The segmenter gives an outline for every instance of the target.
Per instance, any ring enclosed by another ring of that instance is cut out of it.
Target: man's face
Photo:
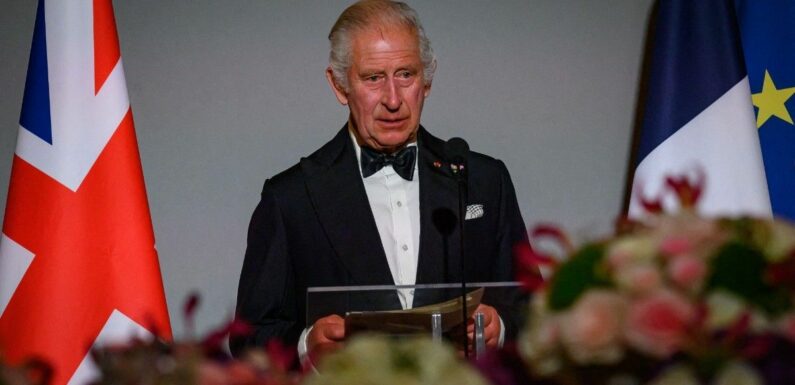
[[[416,34],[407,28],[392,27],[383,29],[372,28],[354,34],[352,44],[352,65],[348,71],[349,85],[347,90],[334,83],[330,69],[326,73],[338,99],[343,104],[349,106],[352,126],[360,144],[384,152],[392,152],[415,140],[425,97],[430,93],[430,85],[425,85],[422,74],[423,69]]]

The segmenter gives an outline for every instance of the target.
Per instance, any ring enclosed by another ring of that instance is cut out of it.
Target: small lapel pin
[[[440,168],[442,167],[442,163],[441,162],[437,160],[438,161],[434,161],[433,166],[436,168]]]

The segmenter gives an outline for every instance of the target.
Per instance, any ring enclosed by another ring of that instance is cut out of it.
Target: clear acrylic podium
[[[346,336],[364,331],[377,332],[398,336],[403,335],[426,334],[439,341],[445,336],[450,337],[457,327],[461,331],[462,319],[461,283],[451,283],[449,284],[430,284],[395,286],[356,286],[312,287],[307,289],[306,312],[307,327],[312,325],[316,320],[332,314],[336,314],[346,319]],[[467,283],[467,314],[475,320],[475,352],[481,354],[485,346],[483,338],[483,314],[473,314],[478,303],[484,303],[494,307],[502,314],[506,312],[523,312],[516,306],[523,306],[527,302],[517,300],[521,295],[518,282],[483,282],[479,283]],[[410,309],[404,309],[401,300],[413,295],[413,301]]]

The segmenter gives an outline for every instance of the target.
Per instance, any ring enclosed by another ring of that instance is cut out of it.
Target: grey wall
[[[195,288],[204,296],[197,322],[200,331],[218,325],[233,312],[237,281],[244,251],[247,225],[264,179],[288,167],[329,139],[347,118],[346,110],[338,105],[325,80],[328,30],[348,1],[214,1],[139,0],[115,2],[117,23],[172,323],[178,335],[182,330],[180,310],[183,299]],[[423,117],[423,124],[440,137],[466,137],[472,149],[502,158],[511,171],[526,223],[553,221],[582,236],[592,236],[604,230],[620,210],[628,159],[644,37],[652,0],[560,0],[492,1],[435,0],[410,2],[419,12],[438,57],[439,67]],[[0,25],[0,202],[5,202],[36,6],[32,0],[1,0]]]

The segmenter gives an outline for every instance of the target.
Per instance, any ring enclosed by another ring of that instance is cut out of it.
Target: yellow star
[[[763,84],[762,92],[752,95],[752,99],[753,105],[759,108],[757,119],[757,128],[761,127],[770,117],[775,116],[793,125],[793,121],[784,103],[795,93],[795,87],[777,89],[772,79],[766,69]]]

